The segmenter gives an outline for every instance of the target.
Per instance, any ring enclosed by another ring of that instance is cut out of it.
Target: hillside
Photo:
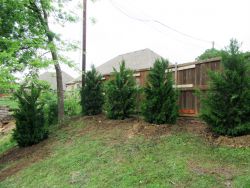
[[[139,119],[132,119],[115,121],[109,120],[102,116],[92,117],[76,118],[61,127],[54,127],[49,139],[37,145],[27,148],[20,148],[15,147],[0,155],[0,187],[103,187],[200,187],[250,187],[250,148],[245,146],[250,143],[249,136],[233,139],[222,137],[218,138],[214,137],[208,132],[203,124],[193,120],[179,120],[177,125],[171,127],[167,125],[155,126],[146,123]],[[221,147],[217,144],[224,144]],[[234,147],[224,146],[229,145]]]

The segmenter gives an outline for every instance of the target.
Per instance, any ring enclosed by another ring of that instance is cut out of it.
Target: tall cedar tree
[[[168,71],[168,67],[169,63],[167,60],[161,59],[157,59],[154,64],[150,71],[148,76],[147,83],[144,90],[145,95],[145,99],[142,110],[143,115],[146,121],[157,124],[162,124],[167,123],[174,124],[176,121],[178,113],[177,100],[177,93],[173,87],[172,73]]]
[[[17,99],[19,104],[19,108],[15,111],[14,115],[16,122],[16,129],[14,130],[13,137],[16,141],[20,147],[24,147],[39,143],[41,141],[47,138],[48,136],[48,130],[45,124],[45,120],[43,108],[44,105],[39,99],[42,89],[38,84],[34,83],[33,83],[29,85],[22,85],[18,91],[14,94]]]
[[[228,48],[224,53],[221,61],[223,67],[221,72],[209,72],[210,82],[210,89],[207,93],[202,99],[202,104],[201,117],[210,127],[215,133],[223,135],[229,135],[233,136],[246,134],[250,133],[250,78],[249,59],[246,58],[244,54],[239,51],[239,43],[235,40],[231,40],[230,44]]]
[[[81,99],[82,113],[86,115],[96,115],[102,113],[102,107],[104,102],[103,89],[102,77],[96,70],[94,66],[92,66],[92,70],[87,72],[85,78],[84,88],[81,91],[81,95],[82,95]]]
[[[125,67],[125,61],[121,61],[119,73],[115,68],[114,72],[111,76],[111,78],[108,82],[106,86],[105,92],[106,98],[106,109],[108,118],[113,119],[123,119],[127,118],[132,114],[133,114],[135,110],[136,86],[135,78],[133,76],[133,71],[130,70]]]

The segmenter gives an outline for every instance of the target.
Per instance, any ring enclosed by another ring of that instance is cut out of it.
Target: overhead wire
[[[156,23],[168,29],[174,31],[172,32],[178,33],[178,34],[197,41],[203,42],[208,44],[212,44],[212,41],[207,40],[192,36],[192,35],[187,34],[172,27],[158,20],[154,19],[145,19],[132,16],[126,12],[126,11],[121,8],[122,7],[117,6],[117,2],[116,4],[112,1],[114,0],[109,0],[113,7],[115,8],[123,14],[131,19],[141,22],[148,23]]]

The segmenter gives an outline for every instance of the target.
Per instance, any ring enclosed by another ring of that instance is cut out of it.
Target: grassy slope
[[[13,109],[17,108],[17,102],[12,99],[8,97],[3,97],[1,98],[0,99],[0,106],[8,106]]]
[[[179,133],[152,138],[146,138],[142,136],[135,136],[129,139],[124,136],[124,130],[119,128],[107,129],[88,129],[88,123],[82,123],[82,121],[76,121],[67,127],[57,131],[52,135],[56,140],[51,146],[52,152],[49,157],[32,165],[12,176],[0,183],[0,187],[96,187],[185,187],[225,187],[230,184],[234,187],[250,187],[250,149],[238,149],[210,146],[196,136],[185,133]]]
[[[17,144],[15,142],[11,137],[11,133],[6,135],[1,135],[0,138],[0,154],[4,153],[4,152],[13,147]]]

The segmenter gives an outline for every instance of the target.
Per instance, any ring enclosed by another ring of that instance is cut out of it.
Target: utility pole
[[[83,0],[83,26],[82,41],[82,87],[83,89],[85,84],[85,80],[86,64],[86,18],[87,4],[87,0]]]
[[[85,80],[86,64],[86,16],[87,4],[87,0],[83,0],[83,24],[82,41],[82,91],[85,85]],[[81,101],[85,101],[82,99],[84,99],[83,92],[81,92]],[[84,106],[81,102],[82,109],[82,113],[84,113]]]
[[[215,43],[216,42],[212,41],[212,49],[214,49]]]

